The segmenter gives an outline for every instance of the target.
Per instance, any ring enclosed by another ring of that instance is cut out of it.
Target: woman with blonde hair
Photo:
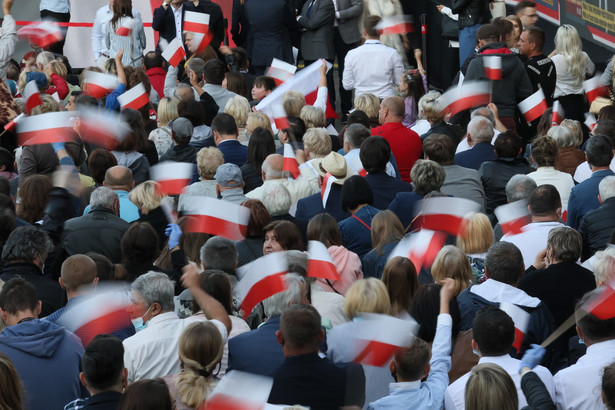
[[[366,277],[373,277],[381,279],[385,265],[392,251],[402,238],[404,234],[404,228],[398,217],[390,210],[383,210],[374,216],[371,227],[372,250],[365,255],[363,259],[363,272]]]
[[[264,128],[270,131],[271,135],[275,135],[271,125],[271,121],[267,115],[262,112],[253,111],[248,114],[246,122],[244,134],[248,140],[254,130],[259,127]]]
[[[245,129],[249,113],[250,113],[250,104],[247,98],[239,95],[228,100],[225,107],[225,113],[229,114],[234,118],[237,125],[238,131],[238,141],[242,142],[247,144],[248,140]]]
[[[484,213],[468,213],[464,218],[465,234],[457,237],[456,245],[466,255],[469,260],[471,267],[473,279],[475,283],[482,283],[485,279],[484,261],[488,250],[495,242],[494,231],[489,219]]]
[[[224,163],[224,158],[222,152],[216,147],[208,147],[204,148],[201,148],[197,154],[197,169],[200,179],[200,181],[187,186],[184,191],[184,193],[180,195],[178,209],[182,209],[186,196],[204,196],[213,198],[217,198],[215,174],[219,166]]]
[[[395,256],[388,261],[384,267],[382,280],[387,289],[391,303],[391,315],[398,316],[410,315],[413,297],[419,286],[417,273],[414,264],[407,258],[399,256]]]
[[[503,368],[496,364],[492,363],[483,363],[474,367],[467,382],[465,392],[465,408],[469,410],[486,410],[496,408],[502,410],[514,410],[518,409],[518,393],[514,383],[511,377]]]
[[[583,81],[594,73],[596,67],[587,54],[582,49],[582,43],[578,33],[575,27],[568,24],[564,24],[557,30],[555,38],[555,49],[550,57],[555,66],[557,76],[556,81],[556,85],[553,97],[560,102],[566,116],[564,117],[584,122],[584,113],[588,111],[583,85]]]
[[[157,122],[158,128],[154,129],[149,135],[148,139],[154,142],[159,158],[163,156],[171,147],[173,143],[171,136],[171,131],[167,124],[174,119],[179,117],[177,107],[179,103],[179,99],[175,97],[164,97],[159,102],[157,114]]]
[[[182,370],[179,374],[165,376],[163,379],[167,384],[175,402],[176,410],[198,409],[203,405],[207,396],[213,388],[216,380],[214,372],[222,358],[224,344],[220,333],[215,326],[209,322],[195,322],[186,327],[179,339],[179,353]]]
[[[150,223],[158,235],[159,247],[163,247],[167,239],[165,232],[168,222],[165,214],[161,206],[161,202],[165,195],[160,189],[160,185],[156,181],[148,180],[136,186],[129,194],[129,200],[135,204],[139,208],[139,212],[142,216],[136,221]]]
[[[365,112],[369,118],[371,127],[376,127],[380,125],[378,118],[380,106],[380,102],[378,98],[373,94],[367,93],[357,95],[354,100],[354,104],[355,110],[359,110]]]
[[[299,117],[302,109],[306,104],[305,98],[303,94],[298,91],[290,90],[283,95],[282,104],[286,112],[287,116],[294,116]]]
[[[304,122],[307,129],[312,128],[321,128],[326,126],[326,120],[325,113],[322,109],[309,105],[307,105],[302,108],[299,116]]]
[[[470,286],[474,279],[472,273],[469,261],[465,253],[458,247],[450,245],[446,245],[439,251],[431,268],[431,272],[435,282],[439,283],[445,278],[452,278],[455,282],[455,296],[458,296],[462,291]]]

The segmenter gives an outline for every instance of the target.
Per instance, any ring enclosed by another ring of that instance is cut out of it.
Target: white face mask
[[[137,332],[141,331],[147,327],[147,322],[143,322],[143,317],[147,314],[153,305],[151,305],[142,316],[135,319],[131,320],[136,331]]]

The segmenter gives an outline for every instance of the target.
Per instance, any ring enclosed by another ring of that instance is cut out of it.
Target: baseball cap
[[[215,177],[216,183],[223,187],[234,188],[243,186],[243,179],[242,174],[240,169],[237,165],[229,163],[220,165],[216,172]]]
[[[187,118],[179,117],[168,122],[168,126],[177,136],[186,138],[188,137],[192,137],[194,129],[192,123]]]

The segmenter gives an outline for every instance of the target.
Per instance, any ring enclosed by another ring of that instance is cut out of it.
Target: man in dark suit
[[[483,162],[493,160],[497,158],[494,147],[491,143],[494,133],[493,123],[487,118],[482,116],[475,116],[468,125],[466,137],[470,149],[459,153],[455,155],[454,160],[455,164],[463,167],[478,170]]]
[[[209,29],[213,36],[210,45],[217,50],[224,39],[224,19],[221,6],[209,0],[190,0],[184,4],[185,11],[190,11],[208,14],[210,19],[209,22]]]
[[[232,163],[238,166],[242,166],[246,161],[248,148],[240,143],[237,139],[238,131],[236,123],[234,119],[231,115],[224,113],[220,113],[212,120],[212,132],[213,130],[215,144],[222,153],[224,157],[225,163]]]
[[[587,259],[598,251],[605,249],[611,238],[615,224],[615,176],[608,176],[603,178],[599,185],[599,197],[600,207],[589,212],[582,218],[579,231],[583,239],[583,247],[582,258]]]
[[[365,397],[365,375],[360,365],[352,363],[341,366],[333,364],[326,358],[319,357],[318,353],[319,349],[318,344],[324,339],[325,335],[321,327],[321,317],[314,307],[300,304],[287,307],[282,314],[280,322],[280,330],[276,332],[276,337],[284,352],[284,361],[278,369],[273,374],[274,381],[268,402],[274,404],[298,404],[316,409],[336,409],[346,406],[355,406],[362,407]]]
[[[160,39],[163,39],[167,43],[169,43],[176,38],[183,43],[182,38],[183,22],[184,4],[184,0],[164,0],[161,6],[155,9],[153,14],[152,27],[159,35],[159,40],[156,46],[156,51],[162,52],[162,48],[160,44]]]
[[[379,209],[387,209],[391,202],[399,192],[411,192],[412,188],[410,184],[392,177],[386,173],[386,167],[391,154],[390,146],[385,138],[378,136],[371,136],[362,142],[359,155],[361,162],[367,174],[364,178],[372,188],[374,195],[374,201],[373,206]]]
[[[321,213],[327,213],[334,217],[338,223],[351,215],[342,209],[341,204],[341,196],[342,186],[345,180],[355,174],[347,164],[343,156],[334,152],[332,152],[321,160],[315,160],[313,165],[319,174],[318,183],[321,188],[327,172],[330,173],[338,179],[331,185],[331,190],[325,207],[323,207],[321,193],[319,192],[302,199],[297,202],[297,209],[295,214],[295,218],[302,221],[307,224],[311,218]]]

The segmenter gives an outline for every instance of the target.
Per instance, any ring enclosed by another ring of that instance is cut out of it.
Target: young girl
[[[418,69],[412,69],[405,72],[402,76],[400,82],[400,91],[404,94],[405,110],[405,115],[403,121],[402,120],[403,125],[409,128],[415,124],[417,118],[418,110],[417,104],[419,100],[428,90],[426,75],[421,60],[422,53],[420,49],[415,49],[415,56]]]

